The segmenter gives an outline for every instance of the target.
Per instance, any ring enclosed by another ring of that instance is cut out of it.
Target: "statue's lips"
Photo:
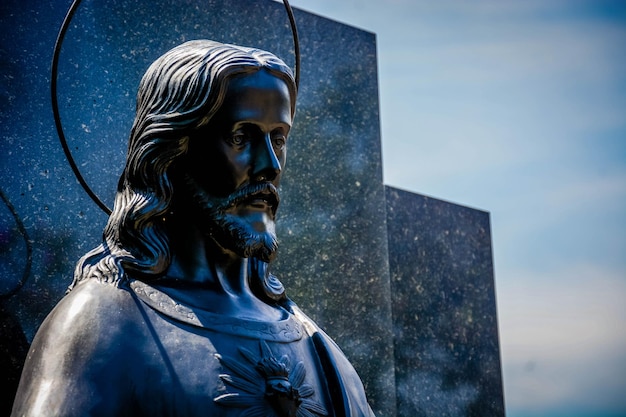
[[[259,197],[254,197],[249,200],[246,201],[245,204],[255,207],[259,208],[272,207],[274,205],[270,199],[264,196],[263,197],[257,196]]]
[[[254,187],[255,191],[251,193],[242,196],[234,201],[234,206],[243,207],[247,207],[259,210],[270,210],[273,216],[276,212],[280,200],[276,189],[273,185],[269,184],[258,187]]]
[[[219,212],[233,211],[238,209],[250,209],[258,211],[268,211],[271,216],[274,217],[280,202],[280,197],[277,189],[275,185],[269,182],[261,182],[245,184],[225,197],[214,197],[209,195],[196,181],[191,175],[185,174],[184,179],[192,194],[199,203],[210,211]]]

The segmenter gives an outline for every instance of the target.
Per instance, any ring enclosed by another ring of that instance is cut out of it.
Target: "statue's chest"
[[[319,361],[311,341],[299,328],[299,323],[293,320],[282,322],[280,326],[255,322],[228,322],[228,329],[201,328],[176,321],[150,310],[146,310],[146,317],[150,322],[151,334],[138,358],[144,364],[138,363],[133,367],[141,370],[135,379],[139,406],[143,415],[179,415],[183,416],[208,415],[239,415],[246,410],[252,415],[263,415],[285,417],[326,415],[329,407],[326,383],[321,376]]]

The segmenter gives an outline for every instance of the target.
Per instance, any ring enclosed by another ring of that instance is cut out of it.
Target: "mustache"
[[[224,203],[227,209],[234,207],[244,202],[257,199],[265,199],[272,207],[274,215],[280,202],[279,194],[277,188],[272,184],[268,182],[263,183],[249,184],[242,186],[225,198]]]
[[[272,183],[266,182],[247,184],[237,189],[226,197],[214,197],[207,194],[197,182],[188,174],[184,174],[184,180],[193,192],[195,198],[201,200],[206,206],[218,211],[223,212],[247,201],[251,201],[257,199],[265,199],[272,208],[272,213],[274,216],[280,203],[280,196],[278,190]]]

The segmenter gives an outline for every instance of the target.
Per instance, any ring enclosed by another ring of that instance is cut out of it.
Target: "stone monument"
[[[289,137],[289,158],[281,185],[281,200],[275,228],[281,247],[270,271],[287,287],[287,295],[338,343],[362,379],[371,408],[377,416],[483,415],[501,417],[503,410],[491,258],[476,253],[490,253],[489,214],[428,198],[425,206],[418,202],[425,197],[384,187],[382,177],[375,34],[295,9],[301,41],[302,69],[296,116]],[[49,100],[50,58],[57,33],[71,2],[42,1],[25,8],[22,2],[8,0],[0,17],[4,30],[0,31],[0,57],[5,75],[0,82],[4,109],[0,114],[2,189],[25,227],[32,248],[31,259],[25,239],[6,205],[0,207],[2,233],[0,269],[5,311],[13,318],[10,337],[30,342],[44,318],[65,293],[77,260],[100,241],[107,216],[86,196],[68,166],[56,136]],[[111,207],[116,183],[124,163],[127,136],[133,122],[134,96],[142,74],[159,55],[189,39],[213,39],[272,51],[293,68],[293,42],[282,4],[266,0],[188,2],[185,8],[164,0],[144,1],[118,0],[114,2],[85,2],[75,12],[60,54],[58,92],[61,115],[72,153],[91,187]],[[483,339],[461,337],[479,329]],[[459,227],[442,223],[447,218],[463,222]],[[32,265],[26,280],[20,285],[26,264]],[[471,324],[460,312],[473,312]],[[260,357],[261,347],[249,351]],[[475,243],[462,246],[463,238]],[[462,362],[459,373],[452,369]],[[469,369],[463,358],[471,358]]]
[[[494,286],[489,213],[386,186],[388,240],[394,329],[394,340],[397,410],[398,416],[504,416]]]

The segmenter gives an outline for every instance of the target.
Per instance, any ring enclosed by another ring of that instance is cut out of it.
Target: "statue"
[[[280,281],[268,271],[278,248],[274,222],[280,199],[278,192],[296,100],[296,87],[291,70],[277,57],[265,51],[203,40],[189,41],[169,51],[150,66],[139,85],[136,119],[131,131],[126,165],[120,179],[113,210],[104,231],[102,244],[79,259],[69,291],[46,318],[35,337],[24,368],[13,409],[13,416],[275,416],[284,417],[347,416],[373,416],[357,373],[335,343],[287,297]]]

